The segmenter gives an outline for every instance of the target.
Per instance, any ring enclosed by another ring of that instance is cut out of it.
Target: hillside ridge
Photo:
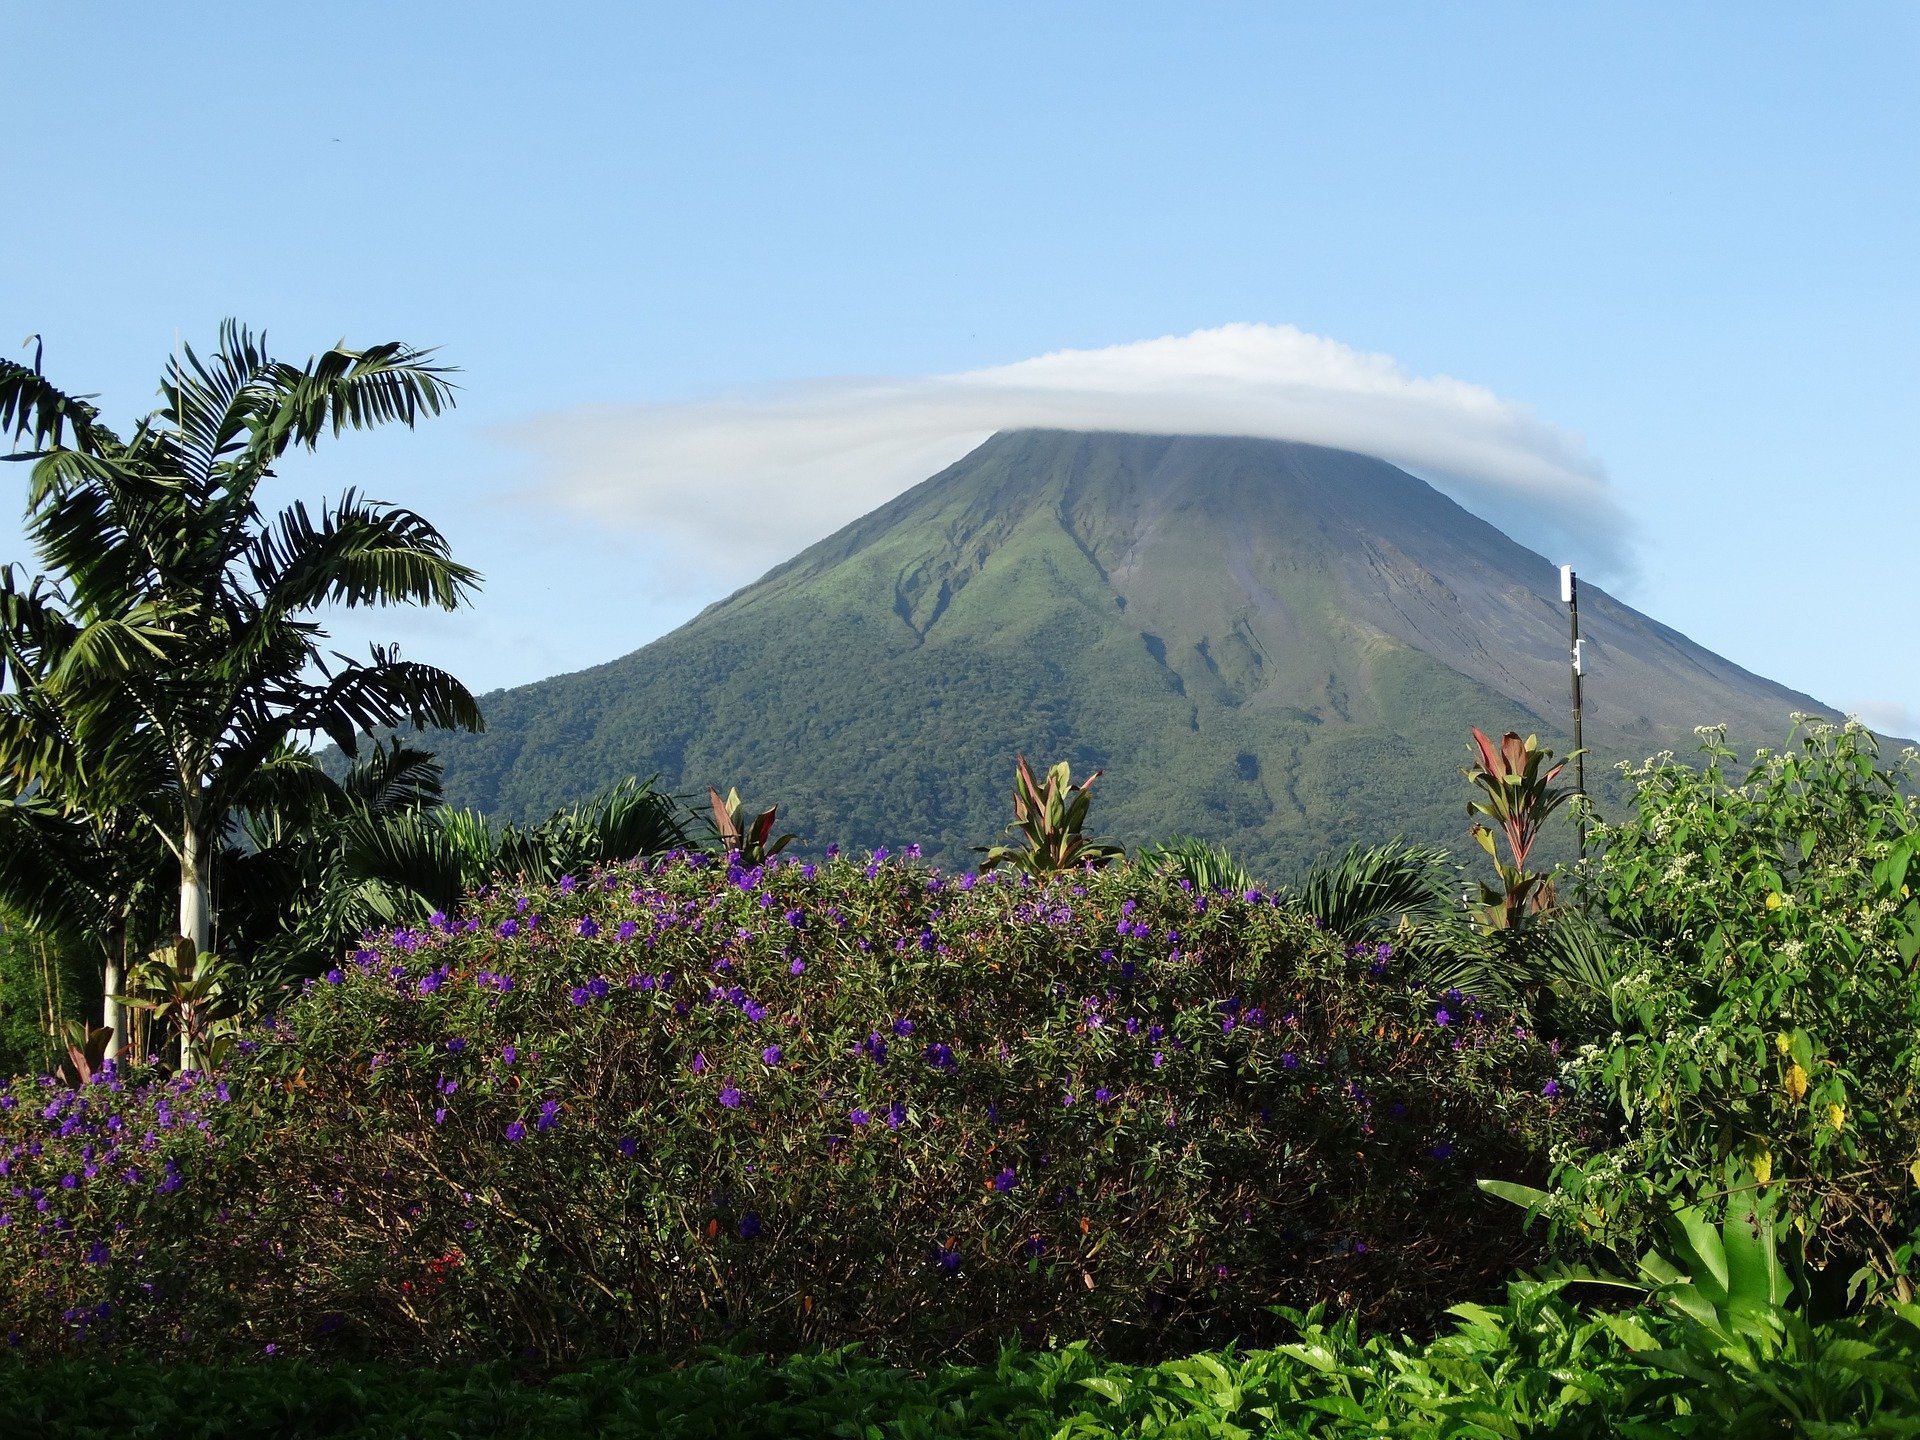
[[[1566,748],[1567,635],[1554,566],[1417,478],[1381,460],[1296,442],[1023,429],[1004,433],[709,607],[671,634],[605,665],[485,697],[488,734],[439,738],[451,798],[509,816],[536,815],[628,774],[658,774],[669,789],[738,786],[753,803],[775,803],[815,843],[921,843],[952,864],[1002,827],[1013,754],[1107,768],[1095,822],[1130,845],[1181,830],[1229,842],[1257,861],[1284,867],[1353,838],[1462,839],[1459,774],[1467,725],[1532,730]],[[1690,752],[1696,724],[1723,723],[1743,743],[1778,743],[1793,713],[1827,707],[1732,664],[1593,586],[1582,584],[1590,777],[1663,748]]]

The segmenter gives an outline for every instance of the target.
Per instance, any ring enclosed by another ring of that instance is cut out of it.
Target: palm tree
[[[437,414],[454,400],[445,368],[428,363],[429,353],[392,342],[357,351],[338,345],[300,367],[271,358],[262,338],[229,320],[205,362],[189,348],[166,364],[159,406],[121,439],[85,399],[59,390],[33,365],[0,361],[0,428],[12,432],[15,459],[31,464],[26,533],[48,578],[23,588],[6,566],[7,661],[0,692],[0,785],[89,819],[129,809],[170,851],[179,873],[178,933],[202,952],[210,948],[209,862],[239,816],[314,789],[314,766],[290,741],[323,734],[351,755],[362,731],[399,725],[481,728],[475,700],[455,677],[376,645],[365,662],[323,653],[318,607],[415,603],[457,608],[480,578],[450,558],[444,537],[417,513],[347,493],[313,512],[297,501],[268,519],[255,496],[289,448],[315,448],[323,435]]]

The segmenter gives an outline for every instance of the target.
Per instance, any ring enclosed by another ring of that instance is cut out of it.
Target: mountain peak
[[[489,699],[487,735],[449,738],[442,749],[451,796],[510,814],[539,813],[629,773],[658,773],[670,789],[732,784],[783,809],[813,840],[872,845],[918,839],[953,864],[1003,826],[1008,772],[1015,752],[1108,768],[1099,826],[1130,843],[1182,831],[1228,841],[1255,860],[1282,866],[1356,838],[1460,839],[1458,768],[1468,724],[1563,736],[1568,702],[1567,628],[1554,566],[1418,479],[1381,460],[1305,444],[1261,439],[1010,430],[629,657]],[[1694,725],[1725,722],[1736,736],[1772,742],[1814,701],[1744,671],[1591,586],[1582,586],[1589,776],[1661,748],[1689,748]]]

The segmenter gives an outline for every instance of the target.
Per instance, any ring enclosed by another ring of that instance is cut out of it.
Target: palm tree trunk
[[[125,1047],[125,1013],[118,996],[124,985],[124,957],[126,941],[126,927],[123,920],[116,936],[110,940],[104,971],[104,994],[102,1023],[111,1033],[106,1054],[107,1058],[117,1060]]]
[[[180,859],[180,893],[179,924],[181,936],[192,942],[196,956],[206,952],[212,940],[207,881],[202,859],[199,802],[190,800],[185,814]],[[180,1024],[181,1069],[185,1071],[194,1068],[190,1027],[191,1017],[183,1011]]]

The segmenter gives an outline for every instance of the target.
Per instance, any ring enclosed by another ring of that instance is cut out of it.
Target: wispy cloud
[[[1630,529],[1598,464],[1579,437],[1480,386],[1443,376],[1415,376],[1397,361],[1285,326],[1239,324],[1095,350],[1065,350],[982,370],[914,379],[821,379],[760,394],[687,403],[602,406],[551,413],[517,426],[507,438],[535,452],[540,500],[649,537],[706,583],[741,584],[960,457],[997,430],[1028,427],[1251,436],[1302,441],[1370,454],[1416,471],[1525,542],[1617,577],[1629,568]]]

